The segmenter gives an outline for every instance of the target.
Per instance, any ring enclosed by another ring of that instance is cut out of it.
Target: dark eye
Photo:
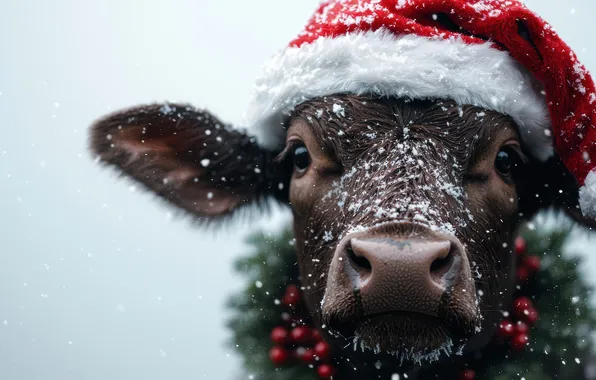
[[[307,148],[301,144],[294,147],[293,152],[293,160],[294,166],[298,172],[302,172],[306,170],[310,164],[310,157]]]
[[[501,149],[497,154],[495,162],[495,169],[501,174],[505,175],[509,175],[511,172],[513,164],[512,157],[511,153],[506,149]]]
[[[507,178],[512,178],[514,173],[519,171],[519,167],[522,162],[523,164],[523,159],[513,145],[509,145],[501,148],[496,157],[495,162],[495,169],[502,177]]]

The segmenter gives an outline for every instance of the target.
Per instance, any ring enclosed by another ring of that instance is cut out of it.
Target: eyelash
[[[286,146],[278,155],[274,160],[279,163],[283,162],[287,162],[291,157],[291,155],[294,149],[299,145],[304,145],[304,142],[300,141],[302,140],[292,140],[288,141]]]

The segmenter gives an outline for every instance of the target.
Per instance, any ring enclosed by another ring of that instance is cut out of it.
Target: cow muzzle
[[[340,324],[350,324],[356,328],[359,322],[371,324],[378,320],[400,325],[400,321],[436,327],[445,331],[456,330],[459,335],[471,334],[478,318],[475,287],[465,249],[456,237],[435,232],[425,228],[402,223],[380,229],[372,229],[347,235],[339,242],[330,266],[324,299],[321,304],[323,318],[332,328]]]

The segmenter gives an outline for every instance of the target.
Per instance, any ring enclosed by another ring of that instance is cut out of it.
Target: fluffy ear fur
[[[525,218],[530,218],[540,210],[550,207],[563,211],[579,224],[590,229],[596,228],[596,220],[583,216],[579,206],[579,187],[575,178],[567,169],[558,156],[553,156],[545,162],[533,162],[524,169],[520,174],[524,179],[518,189],[518,193],[520,198],[520,210]]]
[[[198,110],[188,105],[170,104],[156,104],[127,109],[108,116],[96,122],[91,129],[91,149],[101,162],[117,168],[124,174],[140,182],[147,188],[172,204],[196,216],[210,218],[229,215],[243,205],[262,202],[269,195],[283,201],[287,199],[289,176],[285,177],[274,161],[275,153],[261,149],[256,143],[255,139],[229,127],[206,111]]]

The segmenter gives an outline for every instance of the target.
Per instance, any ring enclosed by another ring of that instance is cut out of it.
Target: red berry
[[[284,306],[289,307],[295,307],[297,304],[296,299],[290,296],[286,295],[282,297],[281,302]]]
[[[534,274],[538,272],[540,269],[541,261],[539,257],[534,255],[533,256],[529,256],[525,258],[523,262],[523,266],[526,267],[530,274]]]
[[[519,307],[528,308],[533,306],[532,301],[530,298],[522,296],[518,297],[514,300],[514,305],[516,308]]]
[[[499,324],[498,334],[500,337],[507,338],[513,335],[515,331],[515,330],[514,326],[510,320],[504,319],[506,320],[502,320]]]
[[[524,266],[521,266],[517,268],[516,273],[516,279],[520,282],[525,282],[529,279],[530,275],[529,269]]]
[[[283,365],[287,363],[290,357],[288,351],[283,348],[279,347],[273,347],[269,352],[269,356],[272,362],[276,365]]]
[[[529,298],[525,297],[519,297],[514,300],[513,307],[514,314],[520,319],[524,318],[525,315],[527,310],[532,309],[533,309],[533,305],[531,300]]]
[[[511,347],[515,350],[519,351],[525,348],[529,340],[529,338],[527,334],[518,334],[514,336],[510,342]]]
[[[286,286],[285,293],[286,294],[295,293],[299,293],[299,288],[297,285],[293,284],[289,284]]]
[[[285,292],[284,296],[282,298],[282,303],[286,306],[290,306],[294,307],[300,303],[300,290],[297,286],[292,284],[287,286]]]
[[[330,347],[328,343],[323,341],[319,341],[314,347],[314,351],[315,355],[320,359],[318,360],[324,361],[328,360],[330,356],[330,351],[331,351]]]
[[[322,336],[320,331],[317,329],[312,329],[312,332],[311,330],[313,341],[314,339],[317,343],[318,342],[323,340],[323,336]]]
[[[328,364],[323,364],[317,367],[317,373],[320,379],[330,379],[335,373],[335,368],[332,366]]]
[[[313,364],[315,361],[315,353],[313,349],[305,349],[299,356],[301,360],[305,363],[309,364]]]
[[[293,284],[291,284],[287,286],[285,291],[285,295],[294,296],[299,296],[300,294],[300,290],[298,286]]]
[[[274,343],[279,345],[283,345],[287,342],[289,335],[287,330],[283,327],[278,326],[274,328],[271,332],[271,339]]]
[[[529,326],[525,323],[521,321],[518,321],[515,325],[515,333],[520,334],[527,334],[529,330]]]
[[[527,245],[525,239],[521,237],[517,237],[514,244],[515,252],[518,255],[522,255],[526,253],[527,249]]]
[[[525,311],[524,312],[523,316],[520,316],[521,319],[525,320],[526,323],[531,326],[535,325],[535,324],[539,318],[538,312],[532,306]]]
[[[290,336],[293,341],[297,343],[306,343],[310,341],[311,339],[311,332],[309,328],[305,326],[298,326],[294,328],[290,331]]]
[[[473,380],[476,378],[476,374],[474,370],[468,369],[464,369],[460,374],[460,380]]]

